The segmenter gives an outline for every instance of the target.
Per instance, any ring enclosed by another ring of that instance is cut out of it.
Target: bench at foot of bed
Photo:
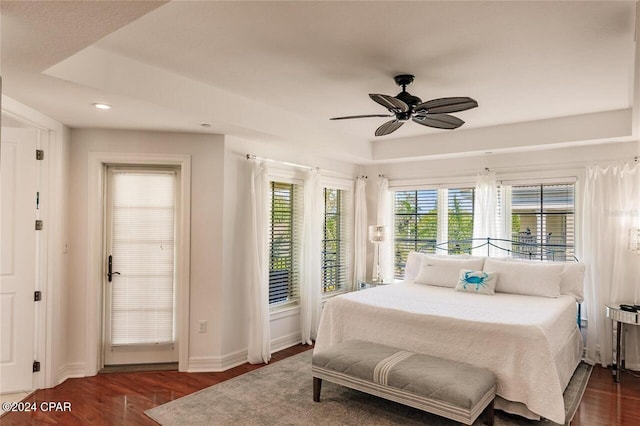
[[[486,421],[489,426],[493,426],[493,405],[496,389],[496,376],[487,369],[423,354],[414,353],[383,345],[364,341],[352,340],[337,344],[319,353],[314,353],[312,363],[313,389],[313,398],[316,403],[320,401],[322,379],[341,385],[420,409],[431,413],[470,425],[484,412]]]

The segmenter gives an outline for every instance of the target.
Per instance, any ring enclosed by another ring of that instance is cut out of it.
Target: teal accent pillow
[[[455,288],[456,291],[491,295],[495,294],[495,289],[497,273],[490,273],[482,271],[477,271],[466,269],[461,269],[458,282]]]

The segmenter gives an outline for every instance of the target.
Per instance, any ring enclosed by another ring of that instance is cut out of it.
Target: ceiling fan
[[[416,123],[430,127],[444,129],[455,129],[463,125],[464,121],[447,113],[464,111],[478,106],[477,100],[467,97],[450,97],[434,99],[424,102],[418,97],[409,94],[405,87],[413,82],[415,76],[403,74],[394,77],[395,83],[402,87],[402,91],[394,97],[381,94],[369,94],[371,99],[388,109],[393,114],[373,114],[338,117],[330,118],[330,120],[337,120],[376,117],[396,117],[390,121],[386,122],[376,129],[375,136],[381,136],[390,134],[399,128],[410,119]]]

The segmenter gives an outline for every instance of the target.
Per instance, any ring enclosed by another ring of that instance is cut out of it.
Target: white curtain
[[[606,317],[605,305],[610,304],[617,305],[623,303],[640,304],[640,258],[629,249],[629,232],[631,228],[640,226],[640,165],[616,164],[604,167],[598,166],[587,166],[583,205],[582,234],[582,261],[586,264],[585,289],[585,298],[588,318],[586,356],[588,361],[605,365],[612,363],[612,321]],[[640,369],[639,327],[627,327],[626,342],[626,363],[629,368]]]
[[[301,335],[303,344],[312,344],[312,340],[315,340],[320,317],[322,296],[321,289],[321,256],[323,213],[324,209],[322,191],[319,181],[319,173],[316,169],[308,171],[304,184],[304,193],[302,255],[300,293],[301,321]]]
[[[366,190],[366,178],[362,177],[358,177],[355,182],[354,211],[354,245],[352,291],[357,290],[358,281],[367,279],[366,278],[367,234],[368,236],[367,219]]]
[[[505,250],[511,250],[512,228],[512,186],[508,185],[500,185],[500,203],[498,217],[499,215],[498,238],[506,241],[501,241],[497,244],[503,248],[501,256],[506,254]]]
[[[251,240],[248,254],[250,273],[248,306],[249,310],[249,336],[247,361],[252,364],[267,363],[271,358],[270,337],[269,288],[269,268],[268,263],[269,253],[267,232],[268,228],[269,200],[269,191],[268,168],[263,162],[254,161],[251,165],[250,199],[251,209]]]
[[[389,191],[388,179],[384,176],[380,176],[378,182],[377,225],[385,226],[386,230],[386,237],[384,242],[380,243],[379,252],[379,256],[381,275],[384,282],[391,282],[394,280],[393,259],[393,225],[391,210],[391,195]],[[378,259],[374,253],[374,271]]]
[[[496,184],[495,173],[487,171],[477,175],[476,180],[474,209],[473,228],[474,247],[483,243],[483,239],[489,238],[493,239],[498,238],[498,193]],[[482,247],[474,248],[473,255],[483,256],[487,255],[492,256],[498,255],[496,247]]]

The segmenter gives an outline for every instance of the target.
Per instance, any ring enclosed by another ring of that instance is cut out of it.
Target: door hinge
[[[34,301],[37,302],[42,300],[42,292],[40,291],[34,291]]]
[[[44,150],[36,150],[36,160],[44,160]]]
[[[43,228],[43,220],[36,220],[35,223],[35,230],[42,230]]]
[[[33,372],[39,372],[40,370],[40,362],[38,361],[34,361],[33,364]]]

